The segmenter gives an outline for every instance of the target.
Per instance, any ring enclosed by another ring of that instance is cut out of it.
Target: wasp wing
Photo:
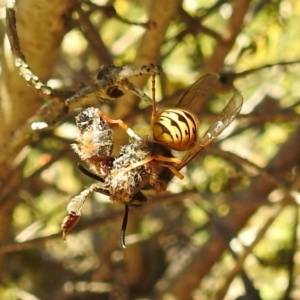
[[[178,169],[181,169],[190,161],[201,151],[207,146],[226,128],[227,128],[240,112],[243,102],[243,98],[242,94],[237,90],[233,96],[227,104],[217,119],[217,121],[211,125],[207,131],[202,135],[198,137],[198,140],[194,148],[193,148],[185,155],[180,164]]]
[[[180,99],[177,105],[178,108],[181,108],[186,109],[194,113],[196,113],[204,104],[209,96],[215,89],[216,83],[219,79],[219,75],[215,73],[209,73],[199,78],[194,84],[189,87]]]

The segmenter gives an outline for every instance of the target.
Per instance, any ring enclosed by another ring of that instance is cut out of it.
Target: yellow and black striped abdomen
[[[168,145],[171,149],[181,151],[189,150],[195,145],[197,138],[197,121],[193,114],[185,110],[177,108],[161,110],[156,117],[153,123],[153,137],[154,141],[164,144]]]

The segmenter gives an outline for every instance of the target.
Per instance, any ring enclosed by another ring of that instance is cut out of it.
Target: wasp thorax
[[[197,138],[197,121],[193,114],[185,110],[179,109],[173,108],[175,109],[168,109],[160,111],[153,122],[153,138],[156,142],[168,145],[171,149],[181,151],[189,150],[195,145]]]

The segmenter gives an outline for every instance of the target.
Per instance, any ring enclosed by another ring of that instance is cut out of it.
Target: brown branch
[[[112,65],[113,63],[112,55],[111,54],[108,50],[103,41],[99,35],[99,33],[94,26],[91,21],[89,16],[88,15],[82,8],[78,8],[76,11],[80,19],[76,20],[76,21],[79,27],[85,36],[89,44],[95,55],[100,63],[101,64],[108,65]]]
[[[283,209],[285,204],[284,203],[280,203],[275,206],[271,214],[266,220],[264,224],[257,233],[257,234],[254,240],[249,246],[245,247],[245,249],[241,255],[237,258],[236,263],[234,267],[227,275],[222,286],[218,290],[214,299],[217,300],[221,300],[225,297],[229,287],[232,282],[241,271],[243,269],[244,263],[246,259],[253,251],[256,245],[264,238],[267,231],[276,219],[279,216]]]
[[[32,124],[36,122],[43,122],[45,126],[48,130],[63,118],[67,113],[69,109],[74,109],[86,105],[90,105],[99,100],[106,102],[113,100],[123,94],[126,90],[130,89],[141,97],[147,96],[128,82],[127,78],[134,76],[139,76],[143,74],[158,74],[162,71],[160,66],[149,65],[134,69],[110,66],[110,67],[100,69],[95,72],[92,84],[81,89],[77,93],[66,91],[56,91],[43,84],[31,70],[27,63],[21,50],[16,29],[16,21],[13,8],[8,8],[7,20],[8,26],[8,33],[10,37],[11,45],[17,61],[20,62],[20,71],[23,76],[28,82],[38,93],[45,94],[48,98],[52,98],[52,102],[44,106],[31,118],[23,125],[16,130],[11,132],[12,142],[5,147],[1,153],[0,158],[0,169],[5,169],[16,154],[24,145],[30,143],[31,137],[35,134],[32,128]],[[112,85],[114,91],[118,90],[118,95],[110,94],[107,92]]]
[[[171,203],[182,200],[182,198],[190,197],[199,200],[199,195],[194,192],[184,192],[177,194],[164,194],[159,196],[155,196],[153,199],[149,198],[149,203],[137,208],[130,211],[130,217],[133,219],[138,218],[144,215],[151,210],[155,208],[159,207],[163,204]],[[60,231],[56,233],[42,237],[36,238],[22,242],[17,243],[17,242],[8,243],[0,245],[0,254],[16,252],[22,251],[39,246],[43,246],[46,242],[55,239],[62,239],[62,234]],[[72,234],[80,232],[84,230],[88,230],[108,225],[112,223],[116,224],[116,222],[119,222],[121,227],[121,220],[123,216],[123,211],[111,213],[103,216],[92,217],[87,220],[82,220],[77,226],[72,229]],[[115,240],[116,245],[119,241]],[[132,248],[133,244],[129,247]]]
[[[194,253],[190,259],[188,264],[182,267],[180,274],[175,275],[170,280],[169,284],[158,290],[159,294],[158,299],[162,298],[165,293],[172,294],[175,298],[182,299],[193,292],[199,285],[199,284],[226,249],[225,243],[219,236],[218,232],[212,231],[208,241],[198,252]],[[248,188],[244,190],[230,199],[232,206],[230,213],[224,218],[223,222],[228,225],[232,232],[238,232],[246,223],[259,207],[259,203],[264,203],[268,196],[276,187],[276,185],[262,176],[258,176],[251,184]],[[291,175],[291,170],[295,167],[299,167],[300,161],[300,129],[298,129],[283,146],[278,152],[276,156],[270,161],[267,167],[267,172],[273,174],[279,181],[286,182]]]
[[[299,217],[299,205],[297,204],[295,205],[294,206],[294,214],[293,227],[291,245],[290,253],[289,253],[287,265],[288,272],[288,276],[289,280],[288,281],[288,285],[284,294],[283,300],[284,299],[289,299],[293,288],[294,288],[295,284],[295,277],[297,273],[297,264],[296,257],[298,249],[298,237]]]
[[[275,63],[271,63],[267,64],[254,68],[243,71],[238,72],[234,72],[230,70],[222,70],[220,74],[221,79],[220,80],[224,86],[223,89],[227,89],[232,87],[235,80],[238,79],[243,78],[247,76],[252,75],[262,70],[271,68],[276,67],[281,67],[285,71],[286,67],[291,66],[296,64],[300,64],[300,59],[295,59],[297,60],[287,61],[280,61]]]
[[[222,39],[222,36],[217,32],[213,30],[202,24],[205,20],[205,16],[195,17],[194,17],[189,14],[181,7],[179,11],[180,16],[184,22],[187,26],[187,28],[182,32],[177,35],[177,41],[181,41],[184,36],[190,33],[194,34],[195,35],[199,33],[202,33],[206,35],[211,37],[217,41]],[[209,11],[208,14],[209,16]]]
[[[217,155],[235,163],[240,166],[254,170],[263,178],[269,182],[269,184],[271,184],[275,186],[282,191],[286,199],[287,200],[291,201],[294,197],[293,197],[289,188],[276,178],[270,173],[262,168],[261,168],[252,162],[233,153],[228,151],[224,151],[218,148],[212,147],[210,147],[210,148],[206,150],[209,154],[210,153]]]
[[[11,170],[9,174],[6,174],[6,177],[1,187],[0,210],[13,196],[13,194],[18,194],[21,189],[27,184],[35,177],[45,170],[49,168],[49,167],[66,153],[66,148],[52,155],[50,159],[45,164],[41,166],[36,170],[29,176],[25,178],[19,176],[19,168],[23,169],[24,165],[27,156],[24,156],[22,160]]]
[[[177,13],[178,9],[182,2],[181,0],[153,0],[149,9],[149,14],[148,19],[156,23],[156,27],[150,30],[146,30],[140,42],[133,65],[134,66],[139,66],[151,63],[157,63],[160,61],[161,47],[165,39],[166,33],[170,25],[170,23]],[[135,245],[128,253],[126,259],[126,265],[129,276],[129,281],[134,284],[140,280],[140,276],[144,271],[144,267],[142,261],[142,254],[141,245]],[[134,108],[138,102],[138,98],[133,96],[125,96],[120,102],[116,103],[116,106],[112,116],[114,118],[124,118],[134,110]],[[141,88],[146,84],[147,78],[137,77],[132,83]],[[124,143],[123,135],[119,135],[115,134],[115,142],[120,145]]]
[[[169,0],[155,0],[151,2],[151,6],[149,9],[149,20],[155,22],[156,26],[150,30],[146,30],[140,42],[140,46],[138,47],[136,57],[132,65],[135,66],[139,66],[151,63],[155,64],[159,62],[160,58],[160,53],[161,47],[164,41],[167,30],[169,27],[170,23],[176,14],[180,5],[182,1],[180,0],[171,1]],[[127,116],[134,108],[137,103],[138,99],[134,96],[126,96],[123,100],[117,103],[114,113],[112,117],[123,118]],[[138,77],[132,82],[137,86],[141,88],[145,85],[147,78],[143,77]]]
[[[285,293],[286,297],[288,296],[293,284],[293,279],[295,263],[294,262],[294,256],[296,252],[297,244],[297,231],[296,229],[298,225],[298,206],[290,194],[292,190],[299,190],[299,182],[295,180],[288,194],[284,191],[284,195],[280,201],[274,205],[276,206],[270,208],[271,212],[269,216],[265,220],[264,224],[257,233],[255,238],[251,244],[245,248],[243,252],[236,260],[236,264],[232,270],[226,277],[222,286],[216,293],[215,299],[224,299],[230,285],[235,278],[243,269],[244,263],[246,259],[253,251],[256,245],[264,238],[267,231],[273,223],[281,213],[286,205],[292,204],[295,208],[294,213],[295,218],[294,221],[294,229],[292,239],[292,255],[289,256],[289,289],[288,287]],[[278,181],[271,176],[271,178],[268,174],[266,178],[269,178],[271,184],[273,180],[273,183],[277,185],[282,185]],[[267,174],[262,174],[263,177]]]
[[[56,2],[27,0],[17,2],[17,31],[20,38],[20,45],[28,63],[41,80],[43,82],[47,80],[51,75],[55,66],[55,62],[58,58],[60,47],[60,43],[65,33],[70,15],[70,11],[76,1],[72,0],[64,1],[63,4],[59,1]],[[12,55],[10,47],[5,47],[4,55],[2,63],[2,69],[0,81],[1,89],[0,117],[2,121],[2,134],[0,138],[0,145],[10,138],[11,133],[17,129],[33,115],[41,105],[41,98],[36,92],[28,87],[26,81],[19,75],[19,71],[15,64],[15,57]],[[17,36],[8,32],[11,37],[17,40]],[[9,6],[8,10],[9,16],[13,8]],[[21,52],[19,47],[15,51]],[[51,30],[49,30],[49,24],[51,24]]]
[[[20,55],[22,60],[26,59],[31,66],[32,70],[45,82],[52,74],[59,53],[60,43],[65,33],[67,23],[70,17],[70,11],[76,0],[60,1],[44,1],[26,0],[17,2],[17,28],[12,28],[14,32],[10,31],[8,26],[8,37],[18,44],[19,42],[16,32],[20,35],[20,44],[13,53],[6,40],[1,63],[2,68],[0,80],[0,118],[1,120],[0,153],[7,149],[7,145],[13,144],[12,136],[37,110],[41,105],[41,99],[39,94],[35,91],[27,86],[27,82],[19,75],[19,71],[16,65],[16,51]],[[0,224],[0,242],[3,243],[8,239],[10,233],[13,211],[20,199],[19,194],[14,194],[1,209]],[[1,178],[5,177],[8,173],[10,169],[12,161],[23,147],[30,141],[27,133],[19,139],[23,141],[17,145],[9,155],[1,169]],[[15,1],[9,0],[7,2],[8,17],[12,17],[12,21],[16,22],[13,13]],[[13,181],[18,182],[22,174],[21,170],[17,170],[14,175]],[[2,265],[2,256],[0,263]]]
[[[103,6],[89,2],[84,4],[86,5],[92,9],[94,11],[99,11],[101,12],[109,18],[113,18],[120,21],[121,22],[130,25],[134,25],[143,27],[147,29],[151,29],[156,26],[155,22],[151,21],[151,20],[147,22],[141,22],[131,21],[125,18],[118,14],[115,8],[111,5],[107,5]]]
[[[234,2],[233,11],[231,18],[230,18],[227,26],[222,35],[222,39],[218,41],[215,47],[215,51],[208,61],[204,70],[204,73],[215,72],[219,72],[222,68],[224,64],[225,58],[232,48],[235,42],[237,37],[240,33],[242,29],[244,23],[244,19],[248,10],[248,8],[251,2],[250,0],[241,0]]]

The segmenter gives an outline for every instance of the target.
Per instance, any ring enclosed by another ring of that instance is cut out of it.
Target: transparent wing
[[[179,170],[182,168],[191,160],[201,151],[207,146],[226,128],[227,128],[240,112],[243,102],[243,95],[239,92],[237,90],[218,117],[216,122],[212,124],[206,132],[202,135],[198,137],[198,140],[194,148],[186,154],[182,160],[181,164],[179,166]]]
[[[210,73],[205,75],[200,78],[188,89],[187,90],[180,99],[177,105],[177,107],[186,109],[194,113],[201,107],[208,97],[215,89],[216,82],[219,80],[219,75],[215,73]]]

